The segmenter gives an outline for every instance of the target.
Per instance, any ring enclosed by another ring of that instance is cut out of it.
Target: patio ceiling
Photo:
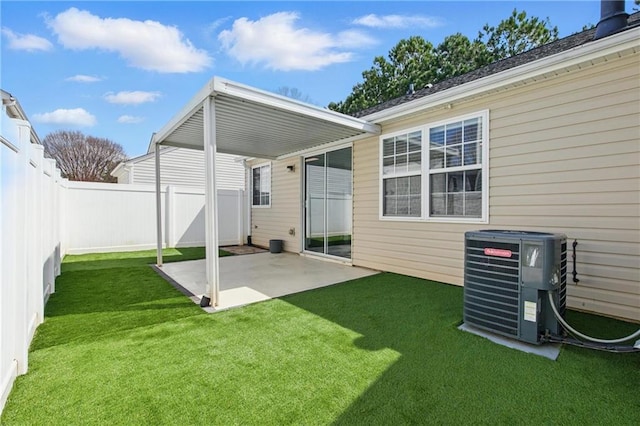
[[[271,93],[220,78],[214,76],[167,125],[154,135],[152,144],[165,145],[204,150],[204,102],[211,96],[214,100],[213,104],[217,152],[260,158],[275,159],[328,143],[351,138],[366,134],[380,134],[379,126],[368,122]]]

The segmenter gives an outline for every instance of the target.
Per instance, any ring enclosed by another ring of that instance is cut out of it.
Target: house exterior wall
[[[161,185],[171,185],[204,188],[205,177],[204,168],[204,155],[202,151],[179,148],[169,148],[161,152]],[[244,168],[243,163],[235,160],[239,157],[230,154],[216,153],[216,182],[218,189],[244,189]],[[118,177],[118,183],[149,184],[155,184],[155,155],[141,157],[138,161],[133,160],[131,170],[133,176],[129,177],[125,167]]]
[[[568,305],[573,308],[640,321],[640,121],[640,68],[636,54],[552,76],[469,101],[384,124],[381,132],[385,134],[489,109],[489,223],[447,223],[432,221],[416,222],[381,220],[379,209],[380,138],[374,137],[354,142],[354,197],[353,264],[458,285],[463,285],[464,231],[483,229],[509,229],[564,233],[570,242],[578,240],[577,266],[580,282],[576,286],[568,276]]]
[[[286,160],[278,161],[271,161],[271,207],[251,207],[251,232],[252,244],[268,248],[270,239],[280,239],[284,241],[283,250],[293,252],[301,252],[301,224],[301,174],[302,167],[298,157]],[[250,165],[264,164],[265,160],[253,160]],[[287,165],[295,165],[295,171],[290,173],[287,169]],[[248,187],[247,190],[250,200],[252,187]],[[294,228],[294,235],[289,234],[290,228]]]
[[[510,88],[438,109],[410,114],[382,124],[382,135],[489,110],[489,222],[454,223],[434,220],[414,221],[380,219],[380,137],[371,137],[353,142],[353,218],[352,261],[354,265],[419,277],[455,285],[463,285],[464,232],[482,229],[513,229],[567,234],[569,244],[577,239],[577,267],[579,283],[575,285],[568,273],[568,307],[640,322],[640,121],[640,70],[636,53],[544,77]],[[252,239],[255,244],[266,247],[272,238],[285,239],[285,251],[301,252],[301,159],[272,161],[271,208],[252,208]],[[296,173],[288,173],[285,166],[296,163]],[[290,227],[296,227],[296,236],[287,234]],[[573,269],[570,252],[567,267]]]

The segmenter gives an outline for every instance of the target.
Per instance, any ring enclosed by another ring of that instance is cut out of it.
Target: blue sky
[[[283,87],[296,88],[319,106],[344,99],[361,79],[361,72],[371,67],[373,57],[386,54],[401,39],[418,34],[436,45],[448,35],[460,32],[473,39],[485,23],[496,24],[517,8],[540,18],[549,18],[552,25],[558,26],[561,37],[580,31],[585,24],[597,24],[600,8],[599,1],[471,1],[402,1],[244,2],[202,1],[186,2],[152,1],[68,2],[64,1],[34,2],[4,0],[0,3],[1,39],[0,86],[19,100],[41,139],[54,130],[79,130],[86,134],[110,139],[122,145],[131,158],[145,153],[152,133],[158,130],[214,75],[270,91]],[[633,2],[627,1],[627,12],[632,12]]]

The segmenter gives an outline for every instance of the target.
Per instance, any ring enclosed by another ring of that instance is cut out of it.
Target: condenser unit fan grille
[[[466,246],[465,281],[464,306],[465,304],[464,321],[473,324],[510,335],[517,336],[519,323],[520,243],[491,242],[492,253],[508,253],[510,256],[503,256],[487,255],[486,241],[468,240]]]
[[[561,245],[561,253],[560,282],[561,284],[558,290],[558,310],[562,317],[566,316],[565,315],[566,307],[566,296],[567,260],[567,245],[565,241]],[[558,325],[558,334],[560,334],[561,330]]]

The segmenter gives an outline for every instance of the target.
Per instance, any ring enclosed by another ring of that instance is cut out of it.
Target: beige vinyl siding
[[[179,148],[166,148],[161,153],[161,184],[169,185],[185,186],[203,188],[205,183],[204,153],[202,151]],[[230,154],[216,153],[216,184],[219,189],[244,189],[244,168],[243,163],[235,160],[239,157]],[[155,184],[155,155],[143,156],[139,161],[133,161],[133,184]]]
[[[354,207],[353,264],[459,285],[463,284],[464,231],[482,229],[513,229],[563,233],[567,235],[569,250],[574,239],[578,241],[577,266],[579,282],[576,286],[568,273],[569,307],[640,321],[640,72],[638,53],[570,71],[452,106],[385,123],[382,132],[386,134],[489,109],[489,224],[467,224],[379,220],[379,137],[354,142]],[[572,271],[571,252],[567,267]]]
[[[301,217],[301,174],[302,169],[299,158],[271,162],[271,207],[251,207],[251,229],[252,243],[258,246],[269,247],[269,239],[280,239],[284,241],[284,250],[291,252],[301,252],[300,242],[302,230],[300,229]],[[265,164],[266,160],[256,160],[251,162],[251,166]],[[287,169],[287,165],[295,165],[295,171],[290,173]],[[294,229],[295,235],[289,235],[290,228]],[[248,186],[250,200],[252,188]]]

